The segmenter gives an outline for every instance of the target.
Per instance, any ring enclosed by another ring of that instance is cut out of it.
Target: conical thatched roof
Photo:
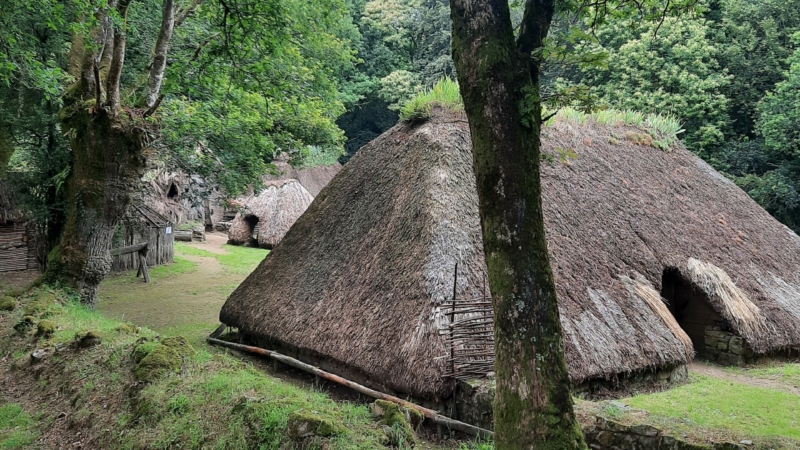
[[[554,160],[543,164],[543,202],[552,265],[556,279],[569,370],[573,381],[685,362],[692,357],[692,345],[663,302],[659,293],[665,269],[674,269],[708,295],[713,307],[758,353],[800,343],[800,238],[767,214],[742,191],[681,146],[668,152],[632,143],[638,133],[626,128],[558,121],[543,131],[543,148]],[[432,120],[420,125],[399,124],[361,149],[322,192],[269,256],[228,299],[221,312],[221,321],[240,330],[265,346],[273,346],[357,379],[425,399],[448,395],[446,379],[448,347],[442,335],[450,322],[444,302],[453,297],[453,267],[458,262],[457,298],[480,297],[485,273],[468,129],[464,116],[437,110]],[[561,160],[569,148],[576,156]]]
[[[237,244],[248,243],[257,232],[257,242],[260,247],[267,248],[272,248],[279,242],[294,223],[303,213],[313,201],[313,197],[297,180],[291,179],[265,181],[265,187],[257,194],[253,194],[243,200],[243,207],[235,216],[228,231],[229,240]],[[254,225],[258,227],[255,231]]]

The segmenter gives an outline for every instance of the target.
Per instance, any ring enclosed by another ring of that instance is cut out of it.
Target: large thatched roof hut
[[[271,249],[279,242],[294,223],[303,213],[313,200],[312,196],[297,180],[291,179],[265,181],[265,186],[258,194],[253,194],[242,200],[242,207],[236,214],[228,231],[229,240],[232,244],[241,245],[246,244]]]
[[[560,119],[544,130],[543,200],[550,255],[558,291],[567,362],[574,383],[615,374],[684,364],[697,352],[722,360],[783,349],[800,344],[800,238],[775,220],[732,183],[678,144],[667,152],[652,147],[639,129],[593,123],[579,124]],[[436,110],[433,119],[420,125],[399,124],[361,149],[321,193],[273,251],[227,300],[219,318],[263,347],[271,347],[377,387],[427,400],[450,396],[453,363],[449,358],[448,327],[480,313],[474,307],[483,296],[485,271],[468,127],[463,115]],[[454,289],[458,314],[452,315]]]

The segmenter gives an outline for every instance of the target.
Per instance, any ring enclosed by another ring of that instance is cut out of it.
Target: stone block
[[[744,350],[744,342],[742,338],[737,336],[731,338],[729,345],[729,352],[738,355],[742,355]]]

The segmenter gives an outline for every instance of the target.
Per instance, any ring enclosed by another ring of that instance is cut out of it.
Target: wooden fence
[[[8,225],[0,225],[0,272],[6,272],[28,270],[39,270],[39,265],[36,256],[35,236],[32,228],[25,225],[17,224],[12,224]]]

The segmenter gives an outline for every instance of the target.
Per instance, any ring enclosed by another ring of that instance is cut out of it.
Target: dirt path
[[[773,378],[759,377],[753,377],[745,374],[725,370],[724,368],[700,362],[694,362],[688,366],[690,372],[715,378],[734,382],[751,386],[787,392],[800,396],[800,387],[784,382],[777,375]]]
[[[195,264],[195,269],[189,272],[173,275],[145,284],[140,281],[123,282],[111,281],[100,286],[101,300],[96,308],[105,316],[131,322],[137,325],[146,326],[158,331],[189,326],[204,326],[212,328],[218,323],[218,314],[226,298],[246,276],[227,272],[216,258],[183,254],[179,255]],[[227,252],[221,247],[226,241],[223,236],[211,234],[206,242],[190,244],[213,253],[222,254]]]

